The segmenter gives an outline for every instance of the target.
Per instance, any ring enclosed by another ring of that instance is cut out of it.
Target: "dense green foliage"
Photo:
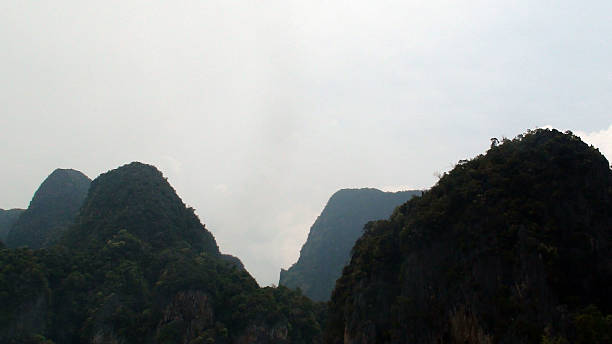
[[[186,207],[157,169],[135,162],[104,174],[92,182],[86,199],[57,245],[39,249],[0,247],[0,343],[319,343],[322,325],[327,322],[326,343],[608,343],[612,341],[612,188],[612,174],[607,159],[572,134],[540,129],[500,143],[495,140],[487,154],[461,162],[430,190],[396,208],[389,220],[369,221],[353,248],[350,263],[337,281],[328,309],[287,286],[260,288],[236,257],[221,254],[212,234],[201,224],[193,209]],[[297,264],[284,277],[307,285],[322,285],[332,261],[344,264],[351,234],[358,237],[362,230],[348,233],[370,219],[382,218],[392,210],[375,190],[342,190],[334,195],[313,227]],[[32,212],[50,199],[65,200],[61,193],[42,192],[44,182],[30,205]]]
[[[27,210],[15,222],[7,236],[6,245],[11,248],[26,246],[33,248],[47,247],[54,243],[60,238],[67,227],[71,225],[81,206],[87,194],[91,180],[79,171],[68,169],[55,169],[40,186],[34,195]]]
[[[259,288],[256,282],[239,264],[237,260],[221,255],[212,234],[201,224],[193,210],[186,207],[156,168],[138,163],[132,163],[102,175],[92,182],[89,194],[75,223],[66,233],[60,245],[40,250],[18,249],[0,249],[0,302],[3,306],[0,316],[0,341],[74,343],[238,343],[246,342],[314,343],[320,340],[321,324],[325,310],[324,305],[314,303],[299,293],[285,288]]]
[[[569,132],[564,134],[554,130],[536,130],[498,144],[495,139],[488,153],[467,161],[462,161],[430,190],[397,208],[389,220],[370,223],[354,247],[351,261],[338,281],[332,297],[326,341],[332,343],[609,343],[612,331],[612,246],[612,173],[605,157]]]
[[[362,189],[345,189],[337,191],[330,199],[320,215],[311,228],[306,242],[301,249],[299,260],[287,270],[281,270],[279,285],[283,285],[292,288],[300,288],[304,294],[314,300],[321,301],[328,301],[336,281],[340,276],[343,268],[348,262],[350,258],[350,251],[357,239],[361,236],[364,225],[370,221],[388,218],[396,207],[405,202],[413,196],[421,194],[421,191],[386,192],[370,188]]]
[[[24,210],[22,209],[12,209],[8,210],[0,209],[0,241],[5,242],[9,232],[12,227]]]
[[[89,195],[83,204],[81,214],[76,221],[76,226],[72,227],[64,239],[64,244],[71,247],[97,249],[105,245],[108,239],[123,229],[157,249],[179,245],[188,247],[194,252],[204,251],[213,255],[219,254],[219,250],[211,233],[203,226],[192,208],[187,208],[160,172],[154,167],[139,163],[132,163],[115,170],[102,174],[91,183]]]

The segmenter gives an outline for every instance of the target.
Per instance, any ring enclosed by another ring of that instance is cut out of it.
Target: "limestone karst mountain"
[[[239,260],[220,253],[212,233],[202,224],[191,208],[187,208],[156,167],[139,163],[132,163],[103,174],[94,180],[79,214],[58,245],[42,250],[20,249],[0,249],[0,302],[3,306],[0,312],[0,342],[75,343],[318,343],[320,339],[324,306],[314,303],[299,293],[286,288],[259,288],[256,282],[240,265]]]
[[[43,182],[35,193],[28,208],[21,215],[11,228],[7,236],[6,245],[12,247],[27,246],[34,249],[48,246],[56,242],[75,218],[87,194],[91,180],[81,172],[71,169],[55,169]]]
[[[347,189],[340,190],[333,194],[324,209],[311,228],[306,242],[301,249],[299,260],[287,270],[281,270],[279,285],[283,285],[292,288],[300,288],[304,294],[314,300],[321,301],[328,301],[336,281],[340,276],[343,268],[349,261],[351,248],[363,232],[364,225],[370,221],[388,218],[395,208],[408,200],[415,195],[421,195],[420,191],[385,192],[371,188]]]
[[[468,161],[462,161],[430,190],[399,207],[388,220],[371,223],[355,245],[351,261],[338,281],[332,296],[326,339],[328,343],[610,343],[612,339],[612,196],[612,171],[604,156],[572,134],[549,130],[537,130],[499,144],[494,141],[489,152]]]

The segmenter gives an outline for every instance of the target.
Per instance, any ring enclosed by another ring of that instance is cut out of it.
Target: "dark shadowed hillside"
[[[10,230],[19,217],[23,213],[24,209],[14,209],[6,210],[0,209],[0,241],[5,242],[8,234]]]
[[[48,339],[57,343],[320,343],[321,323],[326,315],[324,305],[314,303],[299,293],[286,288],[259,288],[256,282],[243,268],[237,258],[220,254],[213,235],[202,225],[192,209],[186,207],[157,169],[141,163],[132,163],[103,174],[92,182],[89,194],[74,224],[65,234],[59,245],[43,250],[17,249],[0,249],[0,336],[1,343],[48,343]]]
[[[304,294],[314,300],[321,301],[328,301],[336,281],[350,258],[350,251],[357,239],[362,234],[364,225],[370,221],[388,218],[395,208],[415,195],[420,195],[422,191],[385,192],[370,188],[362,189],[345,189],[337,191],[330,199],[320,215],[311,228],[306,242],[301,249],[299,260],[287,270],[281,270],[279,285],[286,286],[290,288],[300,288]]]
[[[609,162],[597,151],[570,133],[564,134],[554,130],[537,130],[499,144],[495,142],[487,153],[468,161],[462,161],[430,190],[399,207],[388,221],[371,222],[354,247],[351,262],[344,270],[333,293],[326,342],[331,343],[611,343],[612,338],[612,177]]]
[[[27,246],[31,248],[39,248],[48,246],[58,240],[66,229],[72,223],[80,208],[87,194],[91,180],[79,171],[68,169],[55,169],[40,186],[34,195],[27,210],[21,215],[8,234],[6,242],[8,247],[13,247]]]
[[[126,231],[157,249],[180,245],[189,248],[198,253],[204,251],[212,255],[219,255],[219,249],[211,233],[203,226],[192,208],[187,208],[159,170],[152,166],[135,162],[101,175],[92,182],[89,195],[83,204],[81,215],[77,218],[74,226],[66,237],[65,242],[66,246],[83,248],[87,245],[92,248],[98,248],[104,246],[107,240],[122,230]]]

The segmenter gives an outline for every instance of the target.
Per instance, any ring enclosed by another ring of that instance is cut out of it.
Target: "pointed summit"
[[[81,172],[71,169],[56,169],[42,183],[34,195],[27,210],[23,212],[8,233],[6,244],[10,247],[28,246],[32,248],[38,248],[45,247],[58,240],[67,227],[72,223],[87,194],[91,180]]]
[[[159,170],[153,166],[137,162],[133,162],[101,175],[92,182],[88,196],[83,205],[82,210],[73,227],[65,237],[65,243],[70,246],[84,246],[97,247],[102,245],[121,230],[125,230],[154,248],[161,249],[173,246],[188,247],[197,252],[204,251],[216,255],[220,254],[213,235],[203,226],[192,208],[187,208]]]

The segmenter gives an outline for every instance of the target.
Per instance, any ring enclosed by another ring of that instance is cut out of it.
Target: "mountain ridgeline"
[[[421,195],[420,191],[385,192],[371,188],[362,189],[346,189],[340,190],[333,194],[324,209],[311,228],[306,242],[301,249],[299,260],[287,270],[281,270],[279,284],[293,289],[298,288],[307,296],[316,301],[329,301],[336,281],[340,276],[343,268],[348,262],[350,258],[350,252],[355,242],[361,235],[365,224],[370,221],[388,218],[396,207],[404,203],[415,195]]]
[[[495,139],[487,154],[460,163],[451,171],[443,176],[434,187],[397,208],[389,220],[373,222],[368,225],[363,236],[356,242],[350,264],[346,267],[333,292],[325,340],[329,343],[612,343],[612,183],[612,171],[605,157],[570,133],[539,129],[498,144]]]
[[[10,209],[8,210],[0,209],[0,241],[5,242],[9,232],[12,227],[24,210],[22,209]]]
[[[221,254],[211,233],[202,225],[192,209],[186,207],[157,169],[141,163],[132,163],[103,174],[93,181],[79,214],[57,245],[42,250],[20,249],[0,249],[0,332],[0,343],[319,343],[326,308],[287,288],[259,288],[256,282],[242,267],[239,259]]]
[[[68,169],[56,169],[42,183],[34,195],[27,210],[21,214],[8,233],[6,240],[6,246],[13,248],[23,246],[27,246],[34,249],[48,246],[56,242],[67,228],[71,225],[81,206],[87,194],[91,180],[79,171]]]
[[[68,229],[57,231],[53,221],[40,225],[34,245],[12,249],[0,245],[0,342],[9,344],[102,343],[332,344],[407,343],[530,343],[553,344],[612,343],[612,170],[604,156],[569,132],[539,129],[500,143],[495,139],[486,154],[460,162],[428,191],[389,194],[373,189],[341,190],[333,196],[313,226],[298,262],[281,276],[281,283],[298,287],[322,300],[335,279],[331,272],[344,266],[350,250],[350,263],[344,267],[327,304],[313,302],[299,291],[284,286],[260,288],[236,257],[221,254],[213,235],[179,197],[155,167],[139,163],[128,164],[97,177],[67,223]],[[46,192],[48,179],[38,190],[28,210],[22,213],[13,230],[26,214],[61,214],[56,208],[38,207],[57,199],[59,208],[75,183],[68,183],[53,192]],[[391,213],[389,220],[377,220]]]

